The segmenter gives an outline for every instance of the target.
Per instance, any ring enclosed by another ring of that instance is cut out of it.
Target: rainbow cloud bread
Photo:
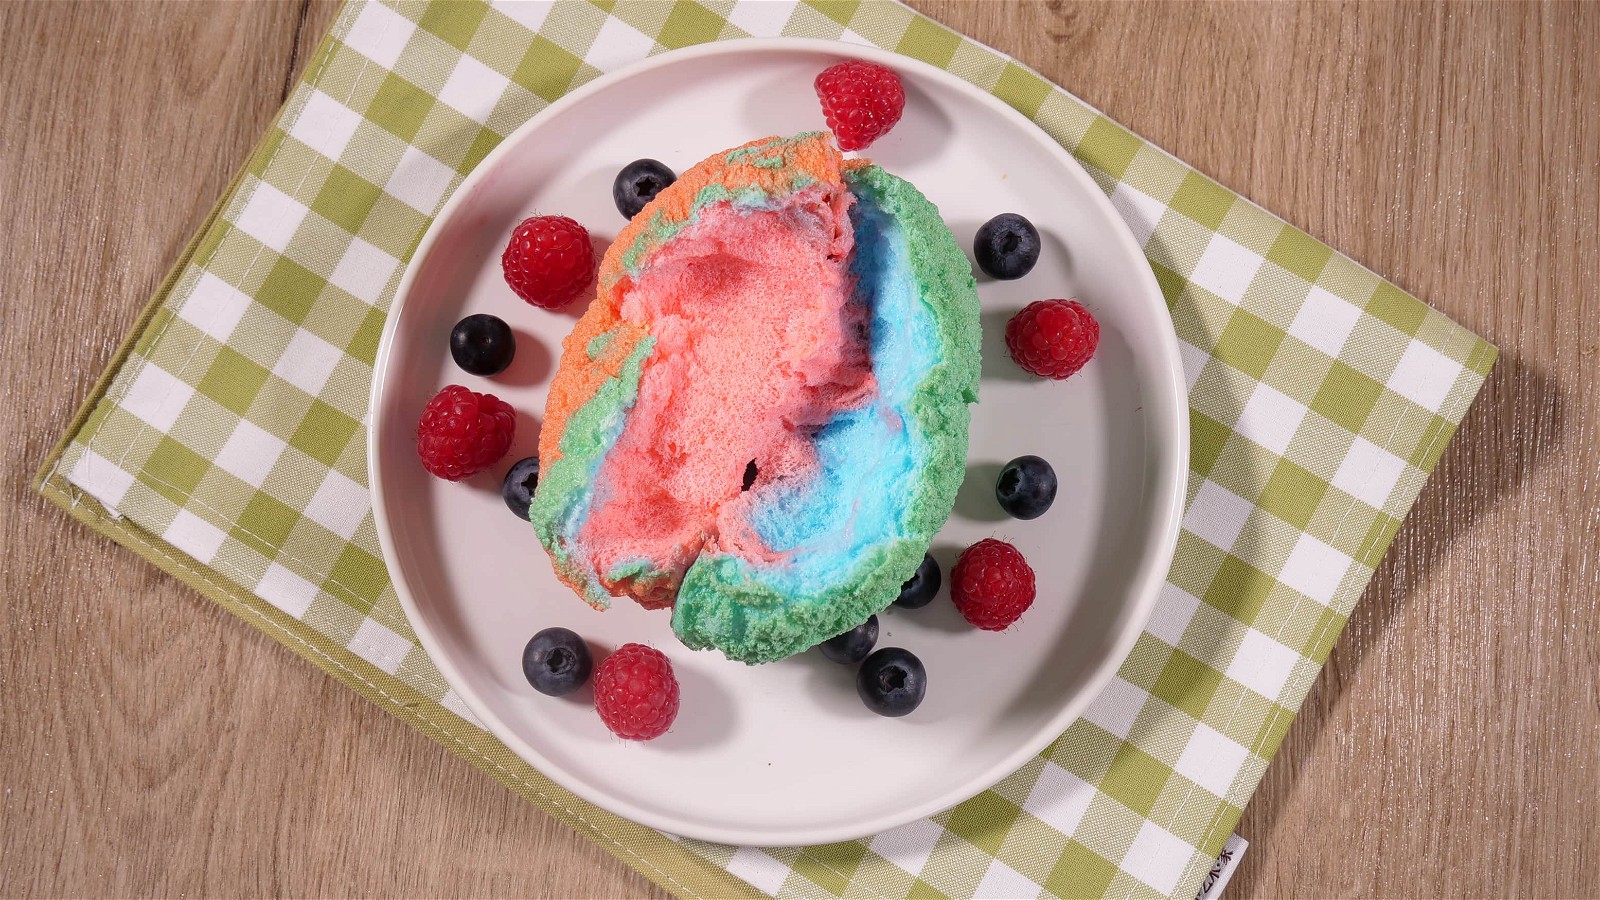
[[[779,660],[853,627],[892,602],[948,516],[964,473],[970,403],[976,400],[979,366],[978,302],[969,264],[936,210],[912,185],[864,161],[845,161],[823,133],[756,141],[698,163],[625,226],[600,265],[598,296],[568,336],[548,399],[539,447],[541,476],[529,516],[562,581],[599,609],[613,596],[631,596],[647,608],[673,606],[672,627],[684,643],[750,663]]]

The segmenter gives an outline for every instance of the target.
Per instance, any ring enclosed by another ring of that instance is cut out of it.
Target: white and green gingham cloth
[[[83,520],[116,537],[586,834],[658,883],[683,896],[880,897],[1195,896],[1371,575],[1494,361],[1495,349],[1376,276],[1185,166],[1010,59],[891,2],[440,2],[348,4],[248,166],[192,243],[40,477],[39,488]],[[479,729],[420,648],[387,580],[367,496],[363,422],[380,329],[406,260],[448,194],[502,137],[569,90],[617,66],[697,42],[783,34],[871,44],[933,63],[990,91],[1028,116],[1084,163],[1144,248],[1172,311],[1189,385],[1193,441],[1186,517],[1171,573],[1154,616],[1121,670],[1084,717],[1018,773],[949,811],[869,839],[811,848],[736,848],[676,840],[606,814],[552,784]]]

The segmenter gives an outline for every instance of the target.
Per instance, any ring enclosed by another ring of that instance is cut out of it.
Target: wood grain
[[[1378,573],[1239,828],[1253,844],[1229,892],[1233,896],[1597,896],[1600,875],[1600,290],[1600,5],[1136,4],[916,2],[930,16],[1017,57],[1168,150],[1386,276],[1504,348],[1502,360]],[[80,527],[26,489],[29,479],[184,242],[265,128],[337,8],[332,3],[0,4],[0,247],[0,424],[13,449],[1,459],[0,688],[0,896],[294,895],[659,896],[651,884],[464,763],[125,551]]]

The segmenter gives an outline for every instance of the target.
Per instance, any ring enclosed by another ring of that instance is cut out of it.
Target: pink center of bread
[[[725,202],[701,209],[698,220],[660,248],[620,306],[622,320],[646,326],[657,341],[642,373],[638,398],[617,441],[600,467],[590,514],[579,534],[606,589],[658,602],[669,600],[689,565],[707,545],[754,560],[777,559],[746,521],[752,499],[744,491],[745,474],[753,460],[759,474],[750,494],[778,481],[813,477],[817,464],[811,434],[840,410],[862,407],[876,390],[868,347],[868,310],[850,301],[853,285],[848,268],[853,236],[847,212],[853,198],[842,188],[818,185],[793,195],[778,209],[742,209]],[[610,574],[643,562],[658,576],[649,584],[616,584]]]

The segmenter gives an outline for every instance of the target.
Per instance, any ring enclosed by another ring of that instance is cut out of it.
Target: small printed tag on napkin
[[[1248,846],[1248,842],[1236,834],[1228,838],[1218,858],[1202,881],[1195,900],[1217,900],[1230,880]]]

